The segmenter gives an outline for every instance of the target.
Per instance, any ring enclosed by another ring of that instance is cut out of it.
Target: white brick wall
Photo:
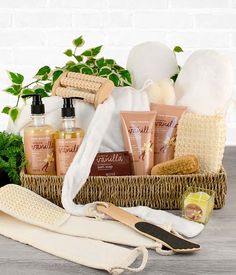
[[[196,0],[6,0],[0,0],[0,86],[1,90],[8,85],[5,69],[22,72],[29,79],[41,65],[48,64],[53,66],[63,64],[67,58],[61,53],[69,47],[72,39],[82,34],[85,38],[87,47],[105,44],[103,54],[114,58],[123,65],[125,65],[129,49],[134,44],[148,40],[158,40],[171,46],[180,45],[184,48],[185,52],[179,55],[179,63],[183,64],[186,59],[196,48],[215,48],[227,54],[233,62],[236,78],[236,0],[206,0],[202,1]],[[236,144],[236,109],[232,104],[228,118],[228,144]],[[0,109],[6,104],[14,103],[14,99],[1,92]],[[0,130],[5,129],[7,122],[7,116],[0,114]],[[234,94],[236,99],[236,90]]]

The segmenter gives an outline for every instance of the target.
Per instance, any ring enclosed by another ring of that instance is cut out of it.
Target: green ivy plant
[[[178,65],[178,69],[177,73],[172,76],[171,75],[171,79],[175,82],[181,69],[181,67],[182,66]],[[179,46],[175,46],[173,50],[173,51],[175,54],[178,53],[184,52],[182,48]]]
[[[20,179],[19,175],[21,170],[24,168],[26,163],[24,153],[24,149],[22,139],[19,135],[4,133],[6,132],[0,132],[0,149],[1,147],[0,154],[0,185],[8,183],[11,183],[20,184]],[[1,182],[3,181],[9,181],[7,182]]]
[[[130,72],[116,63],[116,61],[112,59],[107,59],[103,57],[98,57],[103,46],[99,46],[85,50],[78,54],[78,49],[82,47],[85,42],[82,36],[80,36],[72,41],[73,49],[68,49],[63,53],[71,59],[62,67],[57,67],[53,69],[46,65],[39,69],[34,76],[34,80],[28,84],[24,83],[24,77],[22,74],[14,72],[8,72],[9,78],[11,82],[11,86],[4,90],[6,92],[17,97],[15,106],[5,106],[2,111],[2,113],[9,115],[14,123],[18,117],[20,111],[19,104],[21,97],[32,94],[39,94],[43,97],[49,97],[54,83],[64,71],[78,72],[81,73],[99,76],[109,79],[113,82],[116,87],[131,86],[132,84],[132,80]]]

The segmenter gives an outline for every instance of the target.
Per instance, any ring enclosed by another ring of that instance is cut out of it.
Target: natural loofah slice
[[[161,80],[152,84],[147,90],[148,98],[149,96],[149,101],[152,103],[162,104],[169,105],[174,105],[176,100],[175,95],[174,87],[173,82],[171,79],[165,79]]]
[[[175,158],[181,156],[191,154],[195,155],[199,158],[200,164],[200,172],[219,172],[222,165],[222,161],[223,157],[225,141],[226,137],[226,126],[225,121],[223,116],[216,116],[198,115],[191,113],[185,113],[181,118],[177,130],[177,135],[175,151]]]
[[[199,169],[199,162],[198,158],[194,155],[185,155],[187,156],[178,157],[175,159],[158,164],[153,167],[151,171],[151,175],[165,175],[184,174],[189,174],[197,172]]]

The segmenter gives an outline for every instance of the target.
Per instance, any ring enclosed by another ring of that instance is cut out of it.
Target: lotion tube
[[[152,111],[156,111],[155,132],[154,158],[154,163],[155,165],[166,161],[174,159],[175,144],[177,131],[178,122],[183,113],[188,109],[184,106],[177,106],[158,104],[151,103],[150,107]]]
[[[129,112],[120,112],[125,148],[131,154],[133,162],[134,172],[135,175],[149,175],[154,164],[154,136],[155,124],[156,112],[129,111]]]

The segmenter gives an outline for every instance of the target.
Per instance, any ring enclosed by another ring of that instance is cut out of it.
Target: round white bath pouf
[[[187,60],[179,74],[175,84],[175,89],[177,101],[177,105],[183,105],[188,107],[191,112],[205,115],[224,114],[232,95],[233,87],[233,68],[231,63],[225,55],[213,50],[198,50],[191,55]]]
[[[127,69],[131,72],[133,79],[133,86],[137,89],[141,89],[146,80],[150,79],[156,82],[165,78],[169,78],[178,72],[178,67],[175,54],[172,50],[165,45],[159,42],[144,42],[146,43],[139,44],[132,48],[129,54],[127,62]]]

